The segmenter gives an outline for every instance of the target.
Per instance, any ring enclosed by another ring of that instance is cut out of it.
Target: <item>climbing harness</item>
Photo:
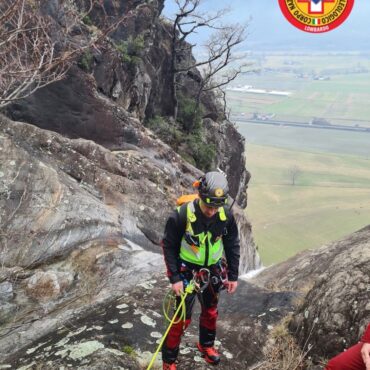
[[[202,294],[203,292],[208,286],[211,281],[210,277],[210,273],[208,269],[203,268],[197,272],[193,271],[193,279],[189,282],[182,274],[185,293],[187,288],[190,284],[194,284],[194,288],[191,290],[191,294],[195,290],[198,294]],[[163,310],[163,314],[165,318],[170,323],[173,319],[169,316],[169,312],[174,308],[176,309],[176,295],[174,295],[173,291],[169,290],[164,297],[162,306]],[[180,303],[181,306],[180,313],[177,320],[172,324],[175,325],[182,321],[185,323],[186,315],[186,306],[184,300],[184,304]]]
[[[158,354],[161,349],[166,338],[172,326],[182,321],[185,326],[186,314],[186,309],[185,300],[187,296],[195,291],[201,294],[208,286],[210,282],[210,272],[207,268],[203,268],[198,271],[193,271],[193,279],[185,285],[185,292],[181,294],[181,300],[171,320],[169,316],[169,312],[171,308],[176,302],[176,297],[172,290],[167,293],[164,299],[163,303],[163,307],[164,317],[170,322],[168,326],[166,331],[162,337],[157,349],[152,358],[146,370],[150,370],[151,369]]]

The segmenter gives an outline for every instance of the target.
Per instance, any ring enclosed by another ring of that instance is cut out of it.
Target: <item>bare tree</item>
[[[49,15],[47,9],[48,1],[38,0],[31,1],[21,0],[13,0],[12,2],[6,1],[0,3],[0,110],[13,101],[25,98],[33,93],[38,89],[63,78],[74,60],[79,55],[85,50],[94,46],[122,22],[123,18],[103,30],[90,33],[86,32],[82,38],[74,37],[76,28],[83,26],[82,21],[89,13],[95,4],[95,0],[88,0],[86,10],[78,9],[72,0],[60,0],[58,9],[54,10],[55,18]]]
[[[289,174],[291,182],[291,185],[295,186],[297,178],[302,174],[302,170],[296,165],[293,165],[293,166],[289,168]]]
[[[174,104],[174,118],[177,119],[178,111],[178,99],[177,94],[178,90],[181,85],[179,76],[183,74],[188,74],[199,83],[199,88],[195,95],[195,113],[199,110],[202,93],[220,88],[235,79],[242,70],[241,66],[232,69],[220,77],[220,72],[236,60],[234,53],[235,47],[241,44],[245,39],[245,26],[235,25],[224,26],[220,22],[228,10],[224,9],[219,10],[212,14],[203,14],[199,10],[202,0],[175,0],[178,10],[173,21],[172,36],[172,51],[171,70],[173,79],[171,89],[171,93]],[[201,61],[189,60],[186,56],[196,45],[187,43],[188,36],[198,32],[202,28],[207,28],[213,30],[206,47],[207,53],[205,59]],[[202,71],[202,78],[197,78],[193,70],[199,67]]]
[[[224,113],[227,110],[225,97],[223,88],[236,78],[239,74],[244,72],[245,68],[251,64],[239,63],[240,59],[244,59],[245,55],[243,54],[237,55],[232,51],[245,40],[245,36],[246,26],[235,25],[233,26],[225,26],[212,35],[206,46],[207,54],[206,63],[200,67],[202,78],[199,84],[198,92],[196,96],[196,111],[199,110],[201,97],[203,93],[210,91],[220,90],[222,91],[224,106]]]

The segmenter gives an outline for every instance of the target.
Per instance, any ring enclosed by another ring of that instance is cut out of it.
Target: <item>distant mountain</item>
[[[368,24],[367,19],[370,14],[370,2],[365,0],[356,0],[352,12],[346,21],[341,26],[334,30],[327,33],[317,34],[306,33],[293,27],[284,17],[279,8],[278,0],[230,0],[226,3],[232,9],[226,20],[231,23],[241,23],[249,21],[248,33],[248,37],[244,46],[245,49],[255,51],[278,50],[321,51],[370,51],[370,39],[368,36]],[[210,12],[217,8],[221,8],[225,7],[225,0],[205,0],[202,9],[207,12]],[[167,0],[164,12],[167,15],[172,14],[176,8],[172,0]],[[205,32],[195,35],[194,40],[198,44],[206,39],[207,34]]]

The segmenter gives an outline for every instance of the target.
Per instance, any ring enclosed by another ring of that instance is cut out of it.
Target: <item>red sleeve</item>
[[[370,343],[370,324],[369,324],[361,339],[361,342]]]

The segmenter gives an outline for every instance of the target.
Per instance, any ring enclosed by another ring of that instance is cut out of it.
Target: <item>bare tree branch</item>
[[[30,1],[24,0],[14,0],[10,2],[0,2],[0,109],[15,101],[29,96],[37,90],[63,78],[75,59],[86,50],[98,44],[126,18],[123,17],[101,30],[95,30],[89,33],[82,21],[91,11],[97,0],[86,0],[86,9],[78,9],[72,0],[59,0],[59,7],[56,11],[58,20],[49,15],[45,9],[46,2],[39,0]],[[84,36],[79,38],[73,36],[76,27],[85,28]]]
[[[178,10],[173,21],[172,36],[172,62],[171,66],[173,79],[171,89],[172,99],[174,103],[174,118],[177,119],[178,103],[177,94],[180,76],[200,68],[201,72],[202,78],[198,79],[199,87],[195,97],[196,101],[195,110],[199,110],[201,97],[204,92],[218,89],[226,85],[235,79],[238,75],[244,71],[246,64],[239,64],[238,60],[245,57],[244,55],[238,58],[234,55],[235,48],[241,44],[246,38],[246,26],[234,25],[230,25],[226,26],[221,23],[223,16],[227,13],[228,9],[222,9],[217,11],[213,14],[204,14],[199,12],[199,7],[201,4],[202,0],[175,0]],[[187,43],[187,38],[202,28],[207,28],[214,31],[205,46],[207,56],[202,61],[194,61],[189,63],[189,58],[184,58],[189,51],[197,45]],[[232,65],[237,65],[221,77],[220,73]]]

